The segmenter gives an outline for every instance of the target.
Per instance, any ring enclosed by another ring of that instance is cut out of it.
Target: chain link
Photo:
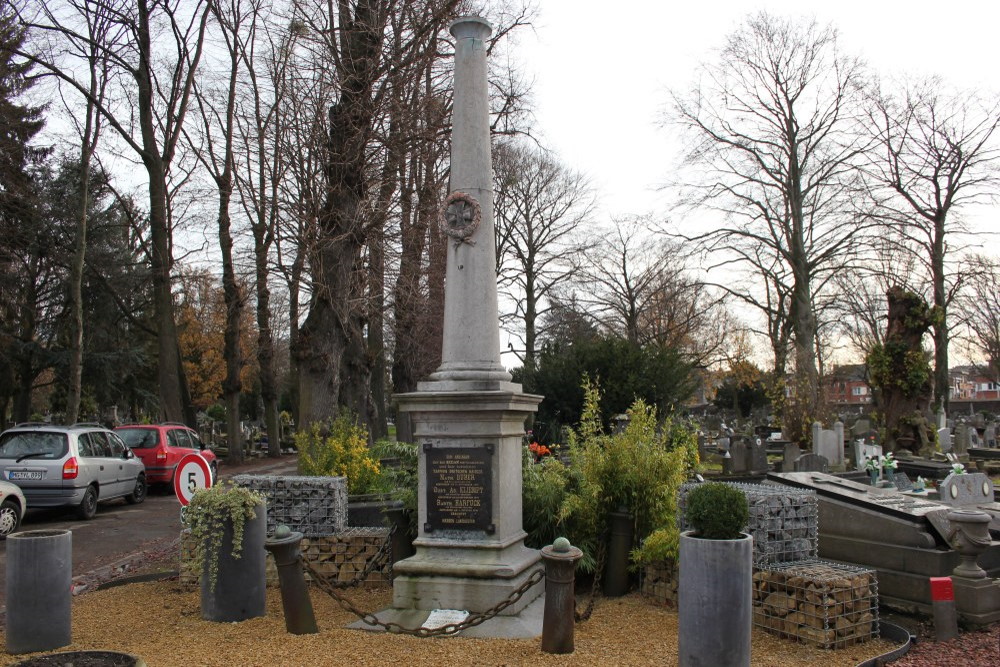
[[[597,556],[593,581],[588,602],[585,608],[582,612],[578,609],[574,608],[574,620],[578,623],[586,622],[592,615],[597,597],[605,563],[606,555],[606,544],[609,532],[605,531],[600,538],[598,545]]]
[[[353,614],[368,625],[379,627],[388,632],[423,637],[449,636],[478,625],[492,618],[521,599],[526,592],[544,579],[544,570],[540,568],[534,571],[521,585],[493,607],[484,612],[471,615],[461,622],[444,625],[438,628],[407,628],[397,623],[380,621],[374,614],[360,610],[347,598],[341,595],[336,584],[329,581],[310,564],[303,559],[303,566],[309,573],[319,588],[329,595],[346,611]]]

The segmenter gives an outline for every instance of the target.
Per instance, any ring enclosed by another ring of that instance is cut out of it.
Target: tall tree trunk
[[[87,126],[83,140],[80,164],[80,207],[76,233],[74,253],[70,265],[69,289],[70,293],[70,325],[68,387],[66,403],[66,423],[71,424],[78,421],[82,389],[83,346],[84,332],[83,301],[82,294],[83,274],[87,244],[87,237],[91,152],[89,143],[90,128],[92,113],[92,104],[87,105]]]
[[[934,230],[932,261],[933,303],[939,314],[939,319],[933,327],[933,335],[935,347],[934,388],[933,409],[936,414],[938,408],[943,408],[947,414],[950,408],[950,396],[949,357],[948,353],[949,335],[946,316],[948,308],[945,280],[945,213],[939,211],[933,220]]]

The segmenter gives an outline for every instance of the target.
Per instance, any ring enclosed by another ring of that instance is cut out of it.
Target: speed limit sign
[[[174,490],[177,498],[182,506],[187,506],[197,490],[210,488],[212,484],[211,474],[208,464],[202,456],[193,453],[186,455],[179,461],[174,474]]]

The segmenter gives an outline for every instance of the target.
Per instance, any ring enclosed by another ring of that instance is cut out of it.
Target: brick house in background
[[[866,368],[864,364],[835,365],[832,370],[825,375],[823,382],[827,403],[834,407],[866,406],[870,404],[872,399],[872,392],[866,380]]]
[[[975,401],[995,401],[1000,400],[1000,381],[997,377],[993,376],[982,366],[968,365],[952,367],[949,372],[950,388],[950,401],[954,402]]]

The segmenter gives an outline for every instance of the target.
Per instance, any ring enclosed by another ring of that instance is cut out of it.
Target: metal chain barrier
[[[484,612],[471,615],[461,622],[444,625],[438,628],[407,628],[395,622],[382,622],[373,613],[361,611],[348,599],[340,594],[338,589],[342,587],[330,582],[303,559],[303,566],[309,573],[319,588],[330,596],[346,611],[356,616],[368,625],[379,627],[388,632],[419,637],[431,637],[455,635],[463,630],[476,626],[494,617],[507,608],[515,603],[531,588],[544,579],[544,569],[537,569],[521,585],[493,607]]]
[[[601,579],[605,563],[606,555],[606,547],[608,535],[608,531],[605,531],[601,537],[598,546],[597,557],[594,576],[591,590],[588,602],[583,612],[578,609],[574,609],[574,620],[578,623],[586,622],[591,617],[598,594]]]

